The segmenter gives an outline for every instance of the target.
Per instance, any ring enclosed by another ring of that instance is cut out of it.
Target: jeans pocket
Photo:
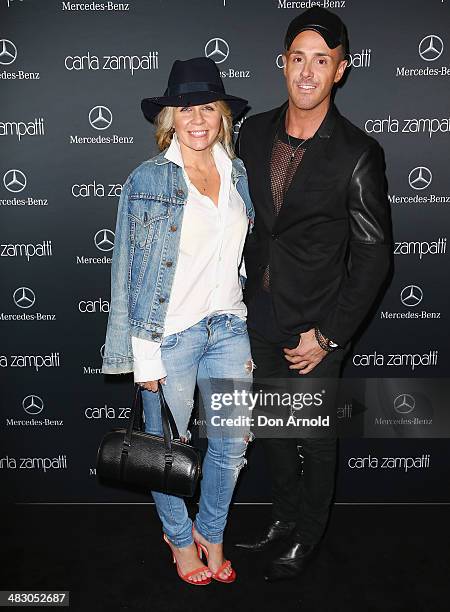
[[[233,333],[238,335],[247,333],[247,325],[246,320],[241,318],[236,315],[230,315],[229,323],[229,327]]]
[[[178,333],[174,333],[163,338],[163,340],[161,344],[161,349],[171,349],[177,346],[179,339],[179,335]]]

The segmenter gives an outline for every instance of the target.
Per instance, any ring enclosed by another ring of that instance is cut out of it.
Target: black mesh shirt
[[[270,178],[274,212],[278,214],[284,202],[287,191],[307,149],[308,141],[305,142],[292,136],[288,136],[284,127],[284,116],[283,116],[272,147],[270,170]],[[284,341],[288,336],[279,329],[273,309],[272,300],[270,294],[270,270],[268,265],[264,272],[260,289],[255,295],[248,307],[248,325],[273,342]]]

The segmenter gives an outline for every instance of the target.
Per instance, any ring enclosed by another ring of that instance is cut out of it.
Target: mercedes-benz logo
[[[418,286],[414,285],[405,286],[401,292],[400,297],[402,304],[407,307],[414,307],[418,305],[422,301],[423,297],[423,293],[422,289]]]
[[[26,186],[27,182],[25,174],[21,171],[17,169],[11,169],[5,173],[3,179],[3,183],[6,189],[13,193],[17,193],[23,190]]]
[[[229,52],[229,45],[224,39],[220,38],[213,38],[206,43],[205,48],[205,56],[213,60],[217,64],[224,62],[228,58]]]
[[[425,61],[434,61],[438,59],[442,54],[444,47],[443,40],[439,36],[435,35],[427,35],[420,41],[419,46],[419,54],[421,58]]]
[[[414,410],[415,406],[415,399],[412,395],[408,394],[399,394],[394,400],[394,409],[397,413],[402,414],[407,414]]]
[[[410,187],[416,190],[422,190],[426,188],[431,184],[432,180],[432,173],[427,167],[419,166],[410,171],[408,178],[409,183]]]
[[[17,49],[15,45],[10,41],[6,39],[0,39],[0,64],[4,65],[8,65],[13,63],[17,57]]]
[[[19,307],[24,309],[29,308],[35,303],[35,294],[33,290],[27,287],[19,287],[14,291],[13,296],[14,303]]]
[[[22,401],[22,406],[25,412],[31,415],[37,415],[42,411],[44,406],[43,401],[39,396],[33,395],[27,395]]]
[[[97,248],[102,251],[111,251],[114,247],[114,232],[108,229],[102,229],[97,232],[94,237],[94,243]]]
[[[108,107],[99,105],[92,108],[89,114],[89,120],[90,124],[94,129],[101,130],[107,129],[111,125],[112,121],[112,113]]]

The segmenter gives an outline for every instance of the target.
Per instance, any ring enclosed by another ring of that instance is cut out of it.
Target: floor
[[[215,583],[202,588],[186,585],[177,577],[166,546],[161,540],[160,526],[153,505],[11,505],[2,507],[2,564],[0,589],[70,590],[70,610],[89,612],[139,611],[164,612],[216,610],[239,610],[319,612],[437,612],[450,610],[450,508],[445,506],[334,506],[327,534],[315,560],[299,579],[269,585],[263,579],[263,570],[269,556],[242,552],[233,548],[232,543],[264,527],[270,518],[270,506],[253,506],[235,505],[231,511],[225,540],[227,557],[231,558],[238,575],[237,581],[231,585]]]

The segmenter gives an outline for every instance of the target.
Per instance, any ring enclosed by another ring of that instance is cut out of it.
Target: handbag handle
[[[175,422],[173,415],[168,405],[164,395],[161,383],[158,382],[158,392],[159,396],[160,406],[163,428],[163,431],[165,426],[170,427],[172,434],[173,439],[178,439],[180,438],[178,429]],[[167,436],[170,444],[170,433],[167,428]]]
[[[167,484],[173,462],[172,437],[179,440],[179,433],[174,418],[165,398],[163,392],[162,387],[160,382],[158,382],[158,391],[164,440],[165,452],[164,487],[167,488]],[[120,465],[120,475],[123,476],[128,455],[129,449],[131,446],[131,439],[133,430],[143,431],[143,411],[142,388],[138,383],[135,383],[135,392],[131,412],[127,429],[123,441]]]

